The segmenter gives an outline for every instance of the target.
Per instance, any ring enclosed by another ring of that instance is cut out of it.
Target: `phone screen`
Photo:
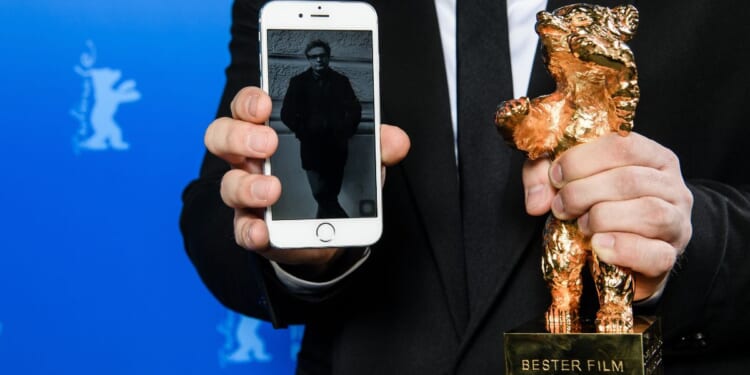
[[[373,77],[373,31],[363,30],[328,30],[268,29],[266,42],[268,90],[273,102],[273,110],[268,124],[278,133],[279,143],[278,150],[270,159],[272,174],[281,179],[282,193],[279,200],[272,208],[273,220],[369,218],[378,216],[376,168],[380,165],[376,160],[375,91]]]

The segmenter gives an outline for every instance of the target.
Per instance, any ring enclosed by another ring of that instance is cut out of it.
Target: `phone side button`
[[[331,224],[327,223],[323,223],[318,226],[316,230],[316,234],[318,238],[321,242],[330,242],[334,238],[335,234],[335,228]]]

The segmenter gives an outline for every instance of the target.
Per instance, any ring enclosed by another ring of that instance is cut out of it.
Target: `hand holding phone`
[[[205,134],[205,145],[210,152],[228,162],[233,168],[222,177],[220,194],[224,203],[235,210],[234,225],[235,241],[244,248],[254,251],[267,258],[282,264],[303,265],[310,267],[309,273],[324,273],[326,265],[337,255],[337,249],[317,249],[313,251],[283,251],[270,249],[268,230],[263,217],[263,212],[267,206],[277,201],[281,191],[281,185],[276,177],[262,174],[263,161],[276,151],[278,140],[274,130],[265,125],[272,110],[271,98],[258,87],[247,87],[238,92],[231,104],[232,118],[219,118],[210,125]]]
[[[272,127],[267,126],[274,112],[279,117],[281,102],[273,103],[270,96],[257,87],[247,87],[238,92],[231,104],[232,118],[221,118],[214,121],[205,133],[205,143],[208,150],[229,163],[233,168],[222,178],[221,195],[223,202],[235,210],[234,230],[236,241],[240,246],[281,264],[307,266],[308,274],[325,272],[326,268],[342,252],[337,248],[323,248],[304,250],[282,250],[270,247],[268,226],[264,218],[265,209],[278,201],[284,186],[272,173],[262,175],[264,160],[272,158],[277,149],[279,137]],[[381,153],[376,169],[380,171],[385,166],[394,165],[404,158],[410,146],[409,138],[402,130],[394,126],[382,125],[378,134]],[[374,67],[367,70],[372,70],[376,80],[378,71]],[[373,92],[378,87],[373,82]],[[380,121],[378,112],[376,124]],[[376,51],[372,51],[376,61]],[[376,112],[371,115],[375,118]]]
[[[282,188],[277,177],[262,174],[263,160],[268,158],[277,150],[277,135],[271,128],[265,125],[272,110],[271,98],[258,87],[248,87],[241,90],[235,97],[231,104],[232,118],[220,118],[211,123],[205,134],[205,145],[210,152],[228,162],[233,168],[223,177],[220,192],[224,203],[235,209],[234,231],[237,244],[281,264],[306,265],[311,268],[309,273],[322,273],[331,260],[337,256],[338,249],[317,249],[306,251],[270,249],[268,229],[263,217],[264,209],[277,201]],[[404,158],[410,146],[408,136],[400,129],[394,126],[382,125],[381,130],[382,165],[394,165]]]

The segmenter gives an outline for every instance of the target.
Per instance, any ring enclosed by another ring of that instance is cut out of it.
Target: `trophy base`
[[[506,375],[588,374],[662,375],[662,345],[660,321],[656,318],[636,316],[634,320],[633,333],[597,333],[592,321],[581,320],[581,333],[547,333],[544,317],[528,323],[504,335]]]

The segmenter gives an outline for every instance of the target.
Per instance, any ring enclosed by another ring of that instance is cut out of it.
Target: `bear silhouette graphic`
[[[225,321],[217,327],[217,330],[224,335],[225,339],[224,347],[220,350],[219,355],[220,362],[222,366],[228,363],[238,364],[239,363],[262,362],[268,362],[272,360],[272,356],[266,352],[265,346],[265,342],[258,333],[262,321],[239,314],[229,312]]]
[[[114,86],[121,77],[121,71],[109,68],[97,68],[84,71],[90,77],[93,85],[94,102],[91,110],[89,119],[92,134],[77,145],[81,148],[92,150],[103,150],[110,148],[117,150],[126,150],[130,145],[123,140],[122,131],[114,118],[120,104],[140,100],[140,94],[135,88],[135,80],[125,80],[116,87]]]
[[[99,150],[113,149],[118,150],[127,150],[130,145],[123,140],[122,130],[114,118],[120,104],[140,100],[141,94],[135,88],[136,82],[131,79],[122,82],[116,86],[122,75],[120,70],[109,68],[94,68],[97,58],[96,48],[92,40],[86,40],[87,50],[80,55],[80,65],[74,67],[74,71],[79,75],[84,78],[81,97],[78,106],[70,111],[71,115],[78,120],[80,126],[73,139],[74,149]]]

